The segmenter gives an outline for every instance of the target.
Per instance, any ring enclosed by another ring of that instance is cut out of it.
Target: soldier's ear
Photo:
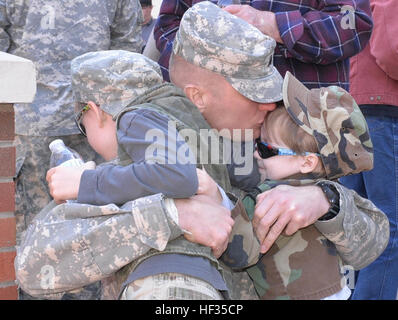
[[[200,112],[203,112],[206,108],[204,97],[204,92],[201,87],[193,84],[189,84],[184,87],[184,92],[185,94],[192,103],[198,108]]]
[[[302,161],[300,165],[300,172],[304,174],[310,173],[314,171],[317,167],[318,163],[319,163],[320,159],[316,154],[307,154],[309,155],[302,156]]]

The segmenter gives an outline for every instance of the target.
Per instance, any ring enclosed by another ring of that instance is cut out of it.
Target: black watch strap
[[[335,187],[331,184],[328,183],[324,181],[322,181],[316,184],[316,185],[320,187],[328,200],[330,204],[330,208],[327,213],[318,219],[320,221],[324,221],[332,219],[339,213],[340,209],[340,197],[339,193]]]

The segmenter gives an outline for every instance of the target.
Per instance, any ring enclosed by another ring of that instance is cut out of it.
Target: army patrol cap
[[[188,62],[200,67],[220,74],[241,94],[251,100],[261,103],[269,103],[282,100],[282,77],[273,65],[273,55],[276,44],[275,40],[264,34],[259,30],[245,21],[227,12],[210,2],[206,1],[196,4],[187,10],[183,16],[173,44],[173,53],[181,57]]]
[[[373,146],[371,141],[367,124],[365,119],[357,104],[351,95],[343,89],[337,86],[332,86],[309,90],[289,72],[287,72],[284,79],[283,88],[283,99],[285,107],[292,118],[300,127],[315,138],[322,161],[326,170],[328,179],[335,179],[342,176],[373,169]]]
[[[131,52],[122,50],[109,50],[105,51],[90,52],[77,57],[72,60],[71,65],[72,86],[75,102],[84,103],[92,101],[99,105],[102,110],[109,114],[114,118],[127,106],[136,98],[152,87],[163,83],[163,79],[161,73],[159,65],[150,59],[141,54]]]

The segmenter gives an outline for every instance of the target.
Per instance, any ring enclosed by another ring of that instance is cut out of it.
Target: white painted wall
[[[0,103],[29,103],[33,101],[36,91],[36,74],[35,67],[32,61],[13,55],[4,52],[0,52]]]

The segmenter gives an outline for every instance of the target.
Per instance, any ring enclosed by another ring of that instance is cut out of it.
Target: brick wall
[[[15,249],[16,239],[16,221],[14,213],[15,203],[15,194],[13,178],[15,171],[15,148],[13,144],[14,138],[14,112],[12,104],[0,104],[0,300],[13,300],[18,299],[17,287],[15,281],[14,260],[16,253]]]

